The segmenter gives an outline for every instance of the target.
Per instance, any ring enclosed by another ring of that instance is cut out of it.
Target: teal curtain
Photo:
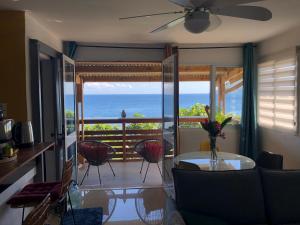
[[[64,41],[63,44],[63,50],[64,54],[71,58],[72,59],[76,58],[75,57],[78,45],[77,44],[75,41]]]
[[[243,82],[243,102],[241,122],[240,147],[240,154],[254,159],[258,156],[258,140],[257,117],[257,65],[256,60],[255,47],[252,43],[244,44],[243,51],[243,67],[244,71]]]

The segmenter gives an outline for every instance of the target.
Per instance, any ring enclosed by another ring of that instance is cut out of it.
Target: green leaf
[[[232,117],[229,117],[225,119],[221,124],[221,129],[223,129],[227,124],[228,123],[232,120]]]

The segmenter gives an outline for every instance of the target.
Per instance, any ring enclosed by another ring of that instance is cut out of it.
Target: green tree
[[[74,112],[69,110],[68,109],[65,113],[66,118],[73,118],[74,116]]]
[[[137,130],[144,130],[159,129],[161,127],[160,124],[156,123],[132,123],[128,125],[127,124],[126,129]],[[138,113],[134,113],[133,117],[136,118],[144,118],[146,117],[142,114]]]
[[[196,116],[207,117],[205,110],[205,105],[203,104],[197,103],[188,108],[180,108],[179,111],[179,116],[184,117],[192,116]]]
[[[207,115],[205,111],[205,104],[197,103],[187,108],[180,108],[179,111],[179,116],[182,117],[188,117],[197,116],[205,118],[207,118]],[[234,121],[240,121],[240,116],[231,113],[227,114],[224,113],[220,110],[219,109],[216,113],[216,118],[215,116],[217,122],[222,123],[226,118],[231,117],[233,117]],[[192,127],[194,128],[201,127],[201,124],[199,123],[180,123],[180,126],[183,127],[191,128]]]
[[[106,124],[97,124],[89,125],[91,124],[87,124],[85,125],[84,126],[84,130],[87,131],[95,131],[110,130],[117,130],[121,129],[116,125]]]

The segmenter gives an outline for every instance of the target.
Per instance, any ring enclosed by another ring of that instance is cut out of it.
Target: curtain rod
[[[96,48],[105,48],[122,49],[139,49],[148,50],[146,49],[151,50],[161,50],[165,49],[162,47],[141,47],[125,46],[109,46],[93,45],[78,45],[78,47]]]
[[[228,49],[237,48],[241,48],[244,46],[215,46],[217,47],[209,46],[211,47],[207,46],[209,47],[180,47],[177,49],[187,50],[192,49],[190,50],[197,49]]]
[[[104,48],[121,49],[131,49],[148,50],[163,50],[166,48],[160,47],[141,47],[123,46],[110,46],[92,45],[78,45],[78,47],[95,48]],[[241,48],[244,46],[219,46],[215,47],[211,46],[212,47],[178,47],[178,49],[185,50],[209,49],[228,49],[237,48]]]

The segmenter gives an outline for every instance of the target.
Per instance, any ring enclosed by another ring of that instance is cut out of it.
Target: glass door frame
[[[170,196],[174,198],[174,193],[172,173],[171,169],[175,166],[173,160],[177,154],[178,150],[177,137],[178,132],[179,112],[179,82],[178,59],[178,55],[177,53],[170,56],[162,61],[162,73],[163,77],[162,82],[162,134],[163,156],[162,166],[163,168],[163,183],[165,190],[168,194]],[[168,83],[171,87],[171,92],[167,93],[172,95],[171,99],[173,106],[170,107],[171,114],[166,117],[165,100],[166,102],[166,88],[165,84]],[[165,122],[170,122],[174,124],[166,128],[165,126]],[[170,151],[173,147],[173,153],[169,154],[169,149]],[[170,75],[169,80],[166,79],[166,75]]]
[[[73,162],[74,166],[73,173],[74,173],[73,177],[76,182],[77,180],[77,135],[76,116],[77,112],[76,111],[76,82],[75,65],[75,61],[70,58],[62,54],[61,56],[62,70],[62,87],[63,105],[62,116],[64,123],[63,129],[64,137],[64,160],[66,161],[72,157],[73,157]],[[73,83],[74,101],[74,130],[70,133],[68,133],[67,123],[66,110],[66,101],[67,101],[65,93],[65,87],[64,87],[66,80],[66,75],[67,77],[66,71],[67,67],[66,66],[67,63],[73,65],[73,75],[72,79]],[[69,154],[68,150],[73,144],[74,146],[74,151],[72,156],[69,156]]]

